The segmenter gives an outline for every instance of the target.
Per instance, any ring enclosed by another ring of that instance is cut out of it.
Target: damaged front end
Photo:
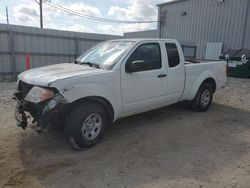
[[[25,129],[28,125],[28,119],[31,115],[33,118],[32,123],[36,123],[39,131],[45,128],[51,123],[59,122],[63,120],[64,115],[63,115],[67,102],[61,94],[54,88],[49,88],[34,86],[21,81],[19,81],[18,86],[18,91],[15,92],[13,97],[17,102],[15,110],[15,117],[17,122],[17,126]]]

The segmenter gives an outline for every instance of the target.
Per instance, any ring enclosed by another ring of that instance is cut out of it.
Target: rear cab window
[[[169,67],[172,68],[178,66],[180,63],[180,58],[179,54],[178,49],[175,43],[165,43],[165,46],[168,58]]]

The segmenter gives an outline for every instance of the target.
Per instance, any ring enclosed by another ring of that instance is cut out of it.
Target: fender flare
[[[67,103],[73,103],[79,100],[81,100],[91,98],[98,98],[103,99],[109,103],[112,108],[113,114],[113,120],[111,121],[115,121],[121,112],[122,108],[120,99],[118,95],[115,95],[115,92],[110,88],[108,88],[100,84],[94,83],[83,83],[85,84],[80,84],[72,86],[67,87],[61,91],[60,92],[63,97],[69,102]]]
[[[209,79],[213,79],[216,85],[216,77],[214,73],[212,71],[208,70],[209,71],[206,71],[199,75],[192,87],[191,91],[190,89],[190,95],[188,96],[191,96],[190,100],[193,100],[195,97],[201,85],[205,80]]]

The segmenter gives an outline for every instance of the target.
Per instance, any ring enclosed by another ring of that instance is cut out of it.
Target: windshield
[[[79,57],[76,61],[79,64],[95,65],[93,66],[108,70],[112,69],[122,55],[131,47],[134,42],[128,41],[107,41],[97,45]]]

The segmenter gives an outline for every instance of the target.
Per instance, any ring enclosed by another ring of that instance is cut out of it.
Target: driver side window
[[[162,65],[161,60],[161,54],[160,47],[158,43],[146,43],[148,44],[143,44],[138,47],[137,48],[131,55],[127,61],[126,64],[126,70],[131,69],[130,66],[133,62],[139,62],[142,64],[141,68],[134,70],[133,71],[133,67],[129,72],[137,72],[149,70],[160,69]],[[129,71],[125,71],[127,72]]]

